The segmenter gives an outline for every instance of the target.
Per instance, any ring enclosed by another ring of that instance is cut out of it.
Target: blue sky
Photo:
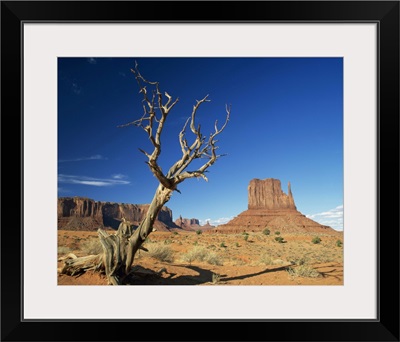
[[[208,183],[201,179],[188,179],[179,186],[181,194],[175,192],[166,205],[171,208],[175,219],[180,216],[199,219],[204,223],[207,219],[213,224],[223,223],[247,209],[247,187],[251,179],[277,178],[281,180],[283,191],[287,194],[287,184],[290,180],[297,209],[314,220],[338,229],[343,229],[343,62],[341,58],[137,58],[58,58],[58,196],[83,196],[102,201],[142,204],[150,203],[158,183],[145,163],[146,158],[138,149],[151,150],[151,145],[145,132],[137,126],[118,127],[141,117],[143,113],[141,95],[134,76],[130,71],[136,60],[143,76],[152,81],[159,81],[161,90],[180,100],[168,117],[162,138],[162,153],[159,159],[162,168],[165,172],[181,155],[178,136],[196,101],[208,94],[211,101],[202,105],[197,114],[197,122],[201,123],[204,135],[211,133],[216,119],[222,124],[225,117],[225,104],[231,105],[231,119],[219,138],[219,154],[227,154],[208,169]]]

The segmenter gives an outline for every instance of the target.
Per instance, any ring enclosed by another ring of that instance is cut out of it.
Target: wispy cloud
[[[111,178],[107,179],[82,176],[70,175],[69,175],[62,174],[58,175],[58,183],[75,184],[92,186],[101,187],[108,186],[123,185],[130,184],[130,182],[126,180],[123,180]]]
[[[222,217],[224,218],[210,219],[210,218],[202,220],[199,220],[201,226],[207,224],[208,221],[210,225],[216,226],[227,223],[228,222],[234,218],[232,217]]]
[[[329,226],[337,230],[343,230],[343,205],[342,205],[337,206],[337,207],[324,212],[308,215],[305,216],[321,224]]]
[[[97,60],[94,58],[89,58],[87,59],[88,63],[93,64],[97,64]]]
[[[111,177],[114,179],[125,179],[129,177],[123,174],[113,174]]]
[[[76,162],[80,161],[95,160],[107,160],[107,158],[101,155],[97,154],[98,155],[94,155],[87,157],[83,157],[71,159],[63,159],[57,161],[59,162]]]

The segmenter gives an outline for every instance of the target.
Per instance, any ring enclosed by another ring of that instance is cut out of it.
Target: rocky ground
[[[269,236],[262,232],[238,233],[227,234],[206,232],[199,234],[195,232],[156,232],[150,235],[144,245],[150,252],[141,251],[134,262],[134,271],[128,282],[132,285],[290,285],[343,285],[343,232],[337,232],[328,234],[320,233],[279,233],[271,230]],[[58,230],[58,258],[73,252],[77,257],[101,252],[96,232]],[[108,285],[105,275],[89,271],[78,276],[69,276],[58,273],[58,285]],[[58,267],[62,267],[62,261],[58,261]],[[314,243],[319,237],[320,243]],[[279,238],[284,239],[278,243]]]

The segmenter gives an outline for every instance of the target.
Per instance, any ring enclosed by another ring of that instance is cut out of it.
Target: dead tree
[[[110,284],[119,285],[121,280],[130,273],[136,252],[141,248],[144,241],[152,232],[154,223],[160,210],[170,199],[174,191],[180,192],[177,185],[190,178],[202,178],[207,181],[206,172],[222,155],[217,154],[218,147],[216,137],[225,129],[230,117],[230,106],[226,106],[226,118],[224,124],[219,128],[216,120],[213,132],[207,136],[203,135],[200,124],[196,124],[196,116],[199,108],[204,102],[209,102],[208,95],[201,99],[196,101],[191,113],[179,134],[179,141],[182,153],[181,158],[170,167],[167,173],[163,172],[158,161],[161,151],[162,144],[161,137],[168,117],[171,111],[178,102],[178,98],[174,99],[166,92],[162,92],[159,83],[150,81],[144,78],[135,63],[135,68],[131,70],[134,75],[143,98],[143,113],[142,118],[118,127],[136,126],[141,127],[147,134],[152,146],[151,152],[139,149],[147,158],[147,164],[159,183],[145,217],[135,231],[126,221],[121,223],[117,232],[111,236],[102,229],[97,230],[104,252],[102,256],[97,255],[81,258],[67,258],[62,273],[78,272],[83,269],[104,269]],[[204,163],[194,171],[188,169],[192,162],[197,159],[205,159]],[[185,136],[190,129],[192,136],[191,143]]]

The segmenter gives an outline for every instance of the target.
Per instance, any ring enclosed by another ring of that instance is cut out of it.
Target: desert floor
[[[263,232],[254,232],[246,234],[225,234],[205,232],[201,234],[183,231],[178,233],[164,232],[153,232],[143,245],[150,251],[140,251],[134,261],[133,273],[127,281],[128,285],[272,285],[343,285],[343,246],[337,240],[343,241],[343,233],[339,232],[334,235],[317,235],[322,240],[316,244],[312,242],[316,235],[294,234],[284,234],[278,235],[273,232],[266,236]],[[70,253],[81,256],[102,252],[96,232],[58,230],[58,259]],[[88,272],[75,276],[71,276],[58,273],[58,285],[107,285],[107,280],[104,274]],[[277,242],[275,238],[280,236],[284,239],[284,243]],[[58,267],[62,267],[63,261],[58,261]]]

